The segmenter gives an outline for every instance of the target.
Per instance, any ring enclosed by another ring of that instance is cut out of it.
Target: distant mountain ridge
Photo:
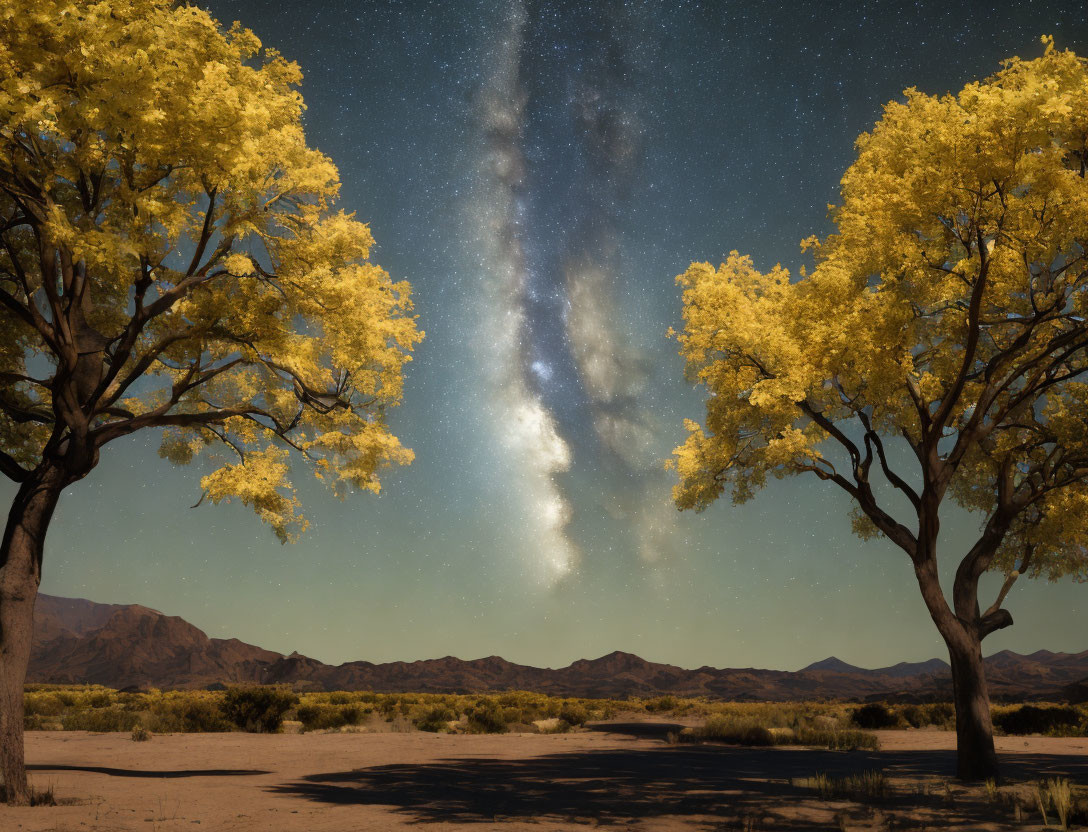
[[[629,696],[697,696],[740,701],[894,698],[919,701],[950,696],[948,664],[938,659],[865,670],[830,656],[797,672],[755,669],[686,668],[648,661],[620,650],[596,659],[580,659],[558,670],[515,664],[497,656],[465,661],[454,657],[408,662],[374,663],[356,660],[335,667],[297,653],[285,655],[231,639],[211,638],[189,622],[140,605],[98,604],[90,601],[39,595],[35,613],[35,638],[27,681],[49,683],[94,683],[116,688],[195,688],[238,683],[282,683],[310,689],[392,692],[475,692],[523,689],[564,696],[623,698]],[[1026,656],[1003,650],[985,660],[993,696],[1011,699],[1078,698],[1088,692],[1088,650],[1074,655],[1042,650]]]
[[[950,665],[943,660],[934,658],[923,662],[901,662],[892,666],[876,669],[866,669],[851,665],[835,657],[830,657],[807,666],[801,671],[824,671],[849,674],[868,674],[876,676],[887,676],[895,678],[904,678],[913,676],[938,674],[950,672]]]

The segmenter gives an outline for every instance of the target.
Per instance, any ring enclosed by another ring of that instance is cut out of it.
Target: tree
[[[930,96],[909,88],[903,101],[889,103],[873,131],[858,138],[857,157],[841,181],[841,205],[830,210],[837,232],[801,245],[814,253],[815,266],[795,280],[779,265],[764,275],[735,250],[719,269],[696,262],[682,275],[685,329],[679,337],[689,379],[707,387],[706,428],[687,422],[688,438],[671,460],[680,478],[673,495],[680,509],[705,509],[729,486],[735,504],[747,501],[772,476],[804,475],[842,490],[853,500],[855,530],[864,537],[881,534],[909,555],[923,600],[949,650],[957,722],[958,776],[968,779],[996,776],[997,766],[981,648],[983,638],[1013,622],[1003,603],[1018,575],[1088,579],[1088,115],[1088,63],[1044,38],[1046,54],[1034,60],[1010,59],[997,74],[954,95]],[[949,502],[965,507],[981,518],[981,533],[959,562],[949,600],[938,575],[938,531]],[[1003,570],[1007,579],[993,604],[979,607],[979,578],[988,570]]]
[[[411,314],[410,288],[368,260],[373,239],[367,226],[332,208],[338,189],[338,171],[326,156],[307,146],[301,122],[300,70],[236,23],[228,32],[202,10],[163,0],[10,0],[0,11],[0,471],[18,485],[0,548],[0,768],[11,802],[27,801],[22,739],[22,697],[45,534],[62,490],[91,473],[106,445],[144,429],[164,429],[161,455],[180,464],[207,450],[216,466],[200,483],[212,503],[237,499],[254,509],[285,542],[306,527],[288,477],[288,453],[305,462],[341,495],[354,487],[378,492],[380,468],[413,459],[385,424],[384,411],[401,399],[403,368],[421,335]]]

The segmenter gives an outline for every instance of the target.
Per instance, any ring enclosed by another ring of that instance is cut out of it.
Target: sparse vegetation
[[[40,789],[30,785],[29,790],[29,806],[53,806],[57,805],[52,786]],[[8,795],[7,790],[4,784],[0,782],[0,801],[5,802],[8,800]]]
[[[796,745],[842,750],[877,748],[877,737],[861,726],[879,726],[906,730],[932,727],[945,730],[953,728],[953,709],[949,703],[912,704],[820,702],[734,703],[668,696],[647,699],[607,700],[556,697],[523,691],[483,694],[380,694],[366,691],[292,692],[284,688],[252,686],[220,691],[165,691],[121,692],[97,686],[28,685],[25,694],[25,727],[29,730],[72,730],[132,732],[140,726],[155,734],[242,730],[279,731],[284,720],[291,720],[299,731],[412,731],[476,733],[532,732],[558,733],[582,729],[586,723],[618,717],[704,720],[704,725],[676,734],[679,741],[703,740],[755,745]],[[1069,706],[1040,703],[1029,705],[994,705],[994,725],[1005,734],[1088,735],[1088,705]]]
[[[266,700],[292,703],[279,717],[278,727],[290,719],[290,731],[327,732],[539,733],[546,734],[586,730],[585,724],[614,717],[622,721],[646,719],[677,728],[660,739],[667,743],[718,742],[761,747],[802,746],[843,751],[877,749],[877,735],[857,727],[861,704],[837,702],[781,703],[733,703],[671,697],[624,701],[565,698],[520,691],[486,694],[382,694],[358,691],[292,693],[284,688],[239,688],[234,691],[165,691],[121,692],[98,687],[34,685],[26,689],[27,724],[54,730],[70,727],[131,732],[124,736],[138,743],[159,733],[244,730],[231,715],[229,703],[243,701],[260,713]],[[1077,829],[1088,827],[1088,790],[1042,769],[1027,779],[958,784],[951,780],[898,772],[891,781],[861,754],[842,767],[793,780],[789,800],[827,801],[828,828],[866,829],[860,818],[893,817],[905,806],[925,806],[927,812],[967,817],[986,823],[1007,823],[1026,828]],[[914,705],[881,703],[884,717],[878,722],[903,730],[946,724],[951,708],[941,703]],[[1084,707],[995,705],[994,723],[1019,731],[1038,727],[1036,711],[1086,714]],[[775,829],[776,824],[757,819],[728,829]],[[50,791],[35,796],[36,802],[52,802]],[[875,822],[873,829],[912,828]],[[517,748],[514,737],[497,737],[501,743]],[[814,761],[809,772],[826,764]],[[1068,719],[1058,727],[1069,729]]]
[[[715,715],[707,719],[703,726],[689,731],[687,736],[697,739],[723,742],[751,746],[798,745],[826,748],[834,750],[876,749],[880,746],[875,735],[862,731],[800,725],[796,728],[784,727],[769,727],[752,717],[740,717],[729,715]]]

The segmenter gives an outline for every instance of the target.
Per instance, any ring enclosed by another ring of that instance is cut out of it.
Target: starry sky
[[[682,666],[797,668],[831,654],[864,667],[945,655],[903,554],[884,542],[861,543],[850,534],[847,499],[813,481],[777,481],[744,507],[722,501],[702,515],[678,514],[668,503],[671,478],[661,464],[683,437],[682,419],[701,417],[701,393],[682,382],[682,363],[664,332],[681,321],[675,277],[693,260],[718,262],[733,247],[752,255],[759,266],[796,265],[800,238],[830,231],[825,210],[852,155],[852,142],[906,86],[942,93],[993,72],[1005,56],[1040,54],[1039,34],[1052,33],[1058,45],[1088,54],[1088,13],[1072,2],[738,2],[611,2],[360,0],[216,0],[207,5],[222,22],[241,21],[303,68],[307,134],[341,168],[342,206],[372,224],[376,262],[413,284],[425,340],[410,368],[404,405],[391,417],[397,433],[418,455],[412,467],[389,473],[381,496],[355,495],[340,503],[300,469],[294,475],[313,525],[298,544],[283,546],[242,506],[195,508],[200,468],[176,469],[157,457],[154,435],[110,446],[96,472],[66,492],[47,541],[42,591],[106,602],[139,603],[183,617],[210,633],[333,662],[497,655],[522,663],[556,666],[619,649]],[[1083,585],[1018,585],[1007,603],[1018,624],[989,638],[986,650],[1087,649],[1088,606]],[[960,512],[944,525],[945,565],[970,543],[978,520]]]

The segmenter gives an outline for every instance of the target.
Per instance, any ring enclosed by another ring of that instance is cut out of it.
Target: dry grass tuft
[[[816,791],[820,798],[826,800],[843,798],[858,801],[882,800],[888,796],[888,789],[883,772],[871,770],[842,777],[833,777],[823,773],[817,773],[814,777],[801,780],[797,785]]]

